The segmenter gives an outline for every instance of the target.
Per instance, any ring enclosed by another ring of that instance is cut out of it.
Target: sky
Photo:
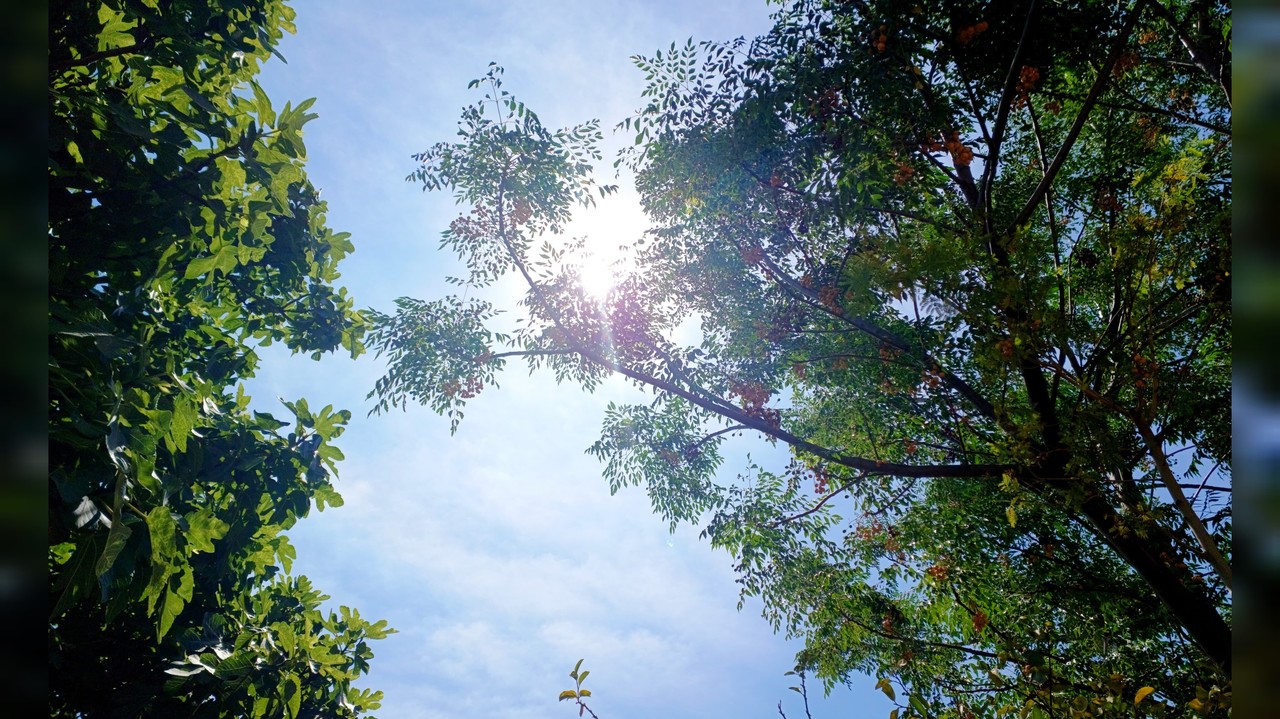
[[[791,719],[806,716],[789,671],[799,644],[776,635],[752,600],[740,611],[731,557],[698,539],[696,527],[669,532],[639,487],[610,496],[600,463],[583,452],[597,437],[607,402],[636,400],[636,391],[614,380],[592,395],[511,364],[499,383],[469,404],[459,430],[451,437],[448,421],[421,407],[369,418],[366,395],[385,366],[371,355],[310,360],[270,348],[248,390],[259,410],[283,413],[276,397],[351,409],[355,417],[338,444],[345,454],[337,484],[346,506],[311,515],[290,532],[299,554],[293,571],[310,576],[338,604],[353,606],[369,619],[386,619],[400,632],[374,644],[373,670],[360,684],[385,691],[382,719],[453,717],[573,717],[577,710],[555,697],[573,684],[566,673],[582,657],[593,709],[602,719],[778,716],[778,702]],[[287,64],[271,60],[259,80],[278,107],[315,96],[318,118],[307,125],[308,175],[329,205],[329,226],[352,233],[356,253],[344,261],[341,280],[361,306],[389,311],[399,295],[431,300],[450,292],[444,276],[461,272],[456,258],[437,249],[439,234],[459,212],[448,195],[428,195],[404,178],[416,168],[410,156],[438,141],[453,141],[461,108],[480,97],[466,86],[494,61],[506,68],[505,85],[553,128],[600,117],[606,130],[640,106],[643,77],[628,58],[687,40],[724,40],[766,31],[771,8],[762,0],[671,1],[438,1],[360,3],[296,2],[298,32],[279,45]],[[635,239],[646,225],[624,176],[621,189],[570,229],[600,248]],[[820,684],[809,682],[812,717],[885,717],[893,706],[864,677],[824,698]],[[729,454],[728,471],[745,466],[748,453],[768,461],[777,451],[742,441]],[[607,132],[599,182],[614,182],[611,153],[629,139]],[[504,283],[487,298],[511,307],[517,288]]]

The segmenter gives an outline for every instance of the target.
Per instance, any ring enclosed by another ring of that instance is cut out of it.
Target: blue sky
[[[635,391],[616,381],[590,396],[514,365],[493,388],[470,403],[458,433],[451,437],[447,421],[421,408],[368,419],[365,396],[384,367],[371,357],[312,361],[268,350],[260,377],[247,386],[260,409],[279,412],[276,396],[352,409],[356,419],[338,444],[346,454],[338,484],[347,506],[308,517],[291,533],[300,555],[294,571],[307,574],[337,602],[391,622],[400,632],[375,645],[374,669],[366,684],[387,692],[380,717],[573,717],[576,711],[555,701],[575,660],[583,658],[600,718],[777,717],[778,701],[791,719],[805,716],[799,696],[787,689],[796,644],[775,636],[752,602],[740,612],[730,557],[699,541],[693,527],[670,534],[639,488],[610,496],[598,462],[582,452],[596,438],[607,401],[635,399]],[[458,213],[448,195],[427,195],[403,179],[415,168],[410,156],[437,141],[453,139],[460,109],[478,98],[465,86],[494,60],[506,68],[506,86],[554,128],[600,117],[607,129],[639,106],[643,77],[628,58],[692,38],[722,40],[766,30],[770,8],[761,0],[698,2],[339,2],[296,3],[298,32],[280,45],[288,64],[269,62],[260,80],[277,106],[315,96],[319,118],[307,126],[308,174],[330,205],[329,225],[352,233],[357,252],[345,261],[342,280],[362,306],[388,310],[398,295],[433,300],[449,291],[442,278],[460,269],[452,255],[437,251],[438,235]],[[643,219],[623,177],[623,190],[572,228],[605,247],[636,238],[644,229]],[[811,694],[813,717],[886,717],[892,705],[865,680],[824,700],[817,686]],[[748,451],[767,460],[774,449],[743,442],[727,469],[744,466]],[[510,305],[518,288],[499,284],[489,298]],[[613,182],[611,160],[605,159],[599,180]],[[608,136],[606,157],[627,138]]]

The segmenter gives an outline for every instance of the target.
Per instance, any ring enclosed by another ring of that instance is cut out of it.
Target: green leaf
[[[157,640],[163,639],[168,632],[186,604],[175,588],[171,587],[165,591],[163,603],[160,608],[160,613],[157,625]]]
[[[289,426],[288,422],[282,421],[267,413],[254,411],[253,415],[264,429],[271,431]]]
[[[132,533],[130,527],[118,517],[117,521],[113,522],[107,536],[106,545],[95,566],[95,576],[102,577],[111,569]]]
[[[213,258],[214,260],[213,267],[222,271],[224,275],[229,274],[239,265],[237,245],[225,244]]]
[[[217,669],[219,675],[225,678],[229,678],[250,673],[255,669],[255,659],[253,654],[248,651],[237,651],[230,656],[219,663]]]
[[[212,511],[206,507],[186,515],[188,527],[186,538],[189,550],[193,552],[211,552],[215,551],[214,541],[222,539],[230,528],[229,524],[215,516]]]
[[[81,541],[76,547],[67,563],[63,565],[53,588],[61,591],[50,615],[52,620],[66,612],[81,597],[91,591],[95,581],[95,560],[100,554],[100,547],[104,542],[100,534],[96,533]]]
[[[189,565],[184,565],[178,576],[178,586],[175,591],[182,600],[189,602],[193,599],[194,593],[194,573],[192,569]]]
[[[190,398],[184,395],[175,399],[174,408],[166,438],[167,443],[170,447],[170,451],[186,452],[188,440],[195,428],[196,422],[199,416],[195,402]]]
[[[289,541],[287,536],[282,536],[274,540],[276,549],[275,553],[286,573],[291,572],[293,560],[297,557],[296,550]]]
[[[178,89],[187,95],[195,105],[210,113],[217,113],[218,109],[213,102],[208,99],[195,88],[188,84],[181,84]]]
[[[246,183],[247,177],[244,167],[239,160],[231,157],[218,157],[214,162],[220,174],[220,182],[223,188],[222,196],[227,199],[237,199],[238,194]]]
[[[302,690],[301,683],[297,675],[290,672],[285,674],[279,689],[281,699],[285,706],[286,716],[290,719],[296,719],[300,710]]]
[[[277,640],[287,656],[292,656],[295,652],[297,644],[297,637],[292,626],[287,623],[279,622],[272,626],[276,634]]]
[[[382,639],[389,635],[397,632],[397,630],[390,628],[387,620],[380,620],[367,626],[365,630],[366,635],[371,639]]]
[[[259,84],[255,81],[251,81],[250,86],[254,96],[254,108],[260,122],[263,126],[271,127],[275,124],[276,116],[270,100],[265,92]]]
[[[213,255],[192,260],[188,265],[184,273],[184,279],[191,279],[202,276],[211,272],[217,263],[217,259]]]
[[[302,181],[304,177],[300,169],[293,164],[281,164],[276,170],[271,182],[271,193],[283,202],[287,202],[290,186]]]
[[[314,491],[313,497],[319,510],[323,511],[327,506],[334,507],[343,507],[344,501],[340,494],[329,486],[322,485],[317,487]]]
[[[123,13],[115,10],[104,2],[99,8],[97,15],[102,28],[97,37],[97,50],[102,51],[131,46],[135,44],[133,36],[127,31],[137,25],[136,21],[125,21]]]
[[[177,534],[177,524],[170,509],[162,505],[155,508],[145,516],[151,542],[152,558],[153,562],[159,564],[167,563],[169,559],[176,556],[177,552],[176,538]]]

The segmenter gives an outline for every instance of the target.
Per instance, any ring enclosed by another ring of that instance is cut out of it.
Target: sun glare
[[[568,229],[571,236],[587,238],[577,260],[582,288],[587,296],[597,301],[605,300],[617,281],[629,271],[632,262],[627,248],[643,234],[648,225],[647,220],[635,198],[616,195],[602,201],[595,207],[578,212]]]
[[[603,255],[592,254],[585,257],[580,267],[580,276],[582,287],[587,296],[598,301],[606,299],[616,280],[614,261],[608,257]]]

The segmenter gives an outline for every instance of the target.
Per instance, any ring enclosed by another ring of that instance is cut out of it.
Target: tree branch
[[[1230,138],[1232,134],[1232,129],[1174,111],[1141,102],[1121,88],[1115,87],[1115,91],[1130,100],[1130,104],[1100,100],[1095,103],[1097,107],[1108,108],[1166,116],[1176,120],[1201,127]],[[1063,93],[1045,92],[1044,95],[1048,97],[1076,100],[1081,98],[1074,96]]]
[[[997,464],[910,465],[886,462],[844,454],[805,440],[725,402],[718,397],[700,395],[650,374],[627,367],[604,355],[580,339],[564,325],[559,315],[527,268],[522,257],[507,235],[504,210],[504,181],[499,179],[497,199],[498,239],[542,309],[560,331],[563,338],[578,354],[599,366],[613,370],[635,381],[683,399],[703,409],[744,425],[821,459],[869,474],[910,477],[998,477],[1011,467]],[[879,330],[869,323],[869,327]]]
[[[490,359],[497,359],[509,357],[540,356],[554,356],[574,354],[574,350],[566,349],[564,350],[520,350],[497,353],[490,355]]]
[[[1231,75],[1221,64],[1206,57],[1191,39],[1170,10],[1157,0],[1153,5],[1156,12],[1174,32],[1180,42],[1186,50],[1194,65],[1208,75],[1212,81],[1216,82],[1223,91],[1229,108],[1232,103]]]
[[[980,193],[983,207],[985,211],[983,219],[986,232],[991,234],[992,189],[1000,156],[1000,152],[1012,104],[1013,96],[1026,44],[1026,39],[1038,4],[1033,0],[1029,5],[1023,29],[1005,78],[999,107],[989,146],[988,156],[985,162]]]
[[[105,59],[144,51],[152,48],[155,43],[153,38],[148,36],[136,41],[133,45],[95,52],[76,58],[70,58],[55,62],[50,62],[48,67],[49,73],[53,75],[74,67],[84,67]]]
[[[1162,442],[1156,437],[1148,423],[1132,418],[1156,466],[1157,472],[1174,503],[1203,549],[1204,557],[1214,569],[1230,592],[1232,581],[1232,568],[1219,549],[1216,542],[1196,513],[1177,482],[1163,450]]]
[[[808,304],[895,348],[914,358],[922,365],[939,375],[945,385],[967,399],[982,416],[993,420],[997,419],[994,406],[965,381],[944,368],[939,362],[927,353],[917,352],[907,341],[863,318],[836,314],[819,302],[813,291],[802,286],[780,268],[766,255],[761,259],[774,279]]]
[[[774,528],[789,523],[810,515],[816,512],[824,506],[828,501],[866,479],[868,475],[863,474],[851,480],[822,498],[819,502],[809,509],[794,515],[782,518],[771,523],[767,527]]]
[[[1138,0],[1118,34],[1109,56],[1100,70],[1090,91],[1050,166],[1045,169],[1044,176],[1014,220],[1004,232],[1007,236],[1027,222],[1045,196],[1071,151],[1095,105],[1108,83],[1108,79],[1127,42],[1132,31],[1148,0]]]
[[[1138,416],[1137,412],[1126,409],[1114,401],[1100,394],[1069,375],[1059,372],[1062,376],[1086,396],[1132,423],[1143,440],[1163,485],[1172,497],[1174,504],[1201,546],[1203,557],[1214,569],[1229,591],[1232,583],[1232,569],[1219,549],[1216,542],[1190,504],[1178,483],[1162,447],[1162,442],[1154,433],[1149,423]]]

